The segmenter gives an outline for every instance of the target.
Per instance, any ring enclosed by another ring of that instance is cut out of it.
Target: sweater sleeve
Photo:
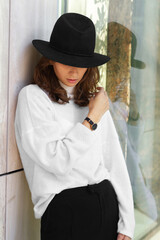
[[[114,188],[116,193],[119,206],[119,216],[118,227],[117,232],[121,233],[131,238],[132,240],[134,233],[135,224],[134,209],[133,196],[130,179],[129,176],[126,164],[121,147],[116,129],[111,115],[109,110],[108,110],[105,115],[104,120],[106,124],[105,133],[105,138],[103,144],[104,163],[107,169],[109,170],[110,174],[110,180]]]
[[[28,86],[23,88],[20,92],[18,96],[18,100],[17,104],[15,122],[15,131],[18,131],[21,141],[21,145],[26,154],[30,157],[30,159],[43,168],[49,172],[57,175],[61,175],[68,174],[76,163],[78,159],[82,158],[85,153],[89,150],[96,139],[96,137],[94,133],[80,122],[78,122],[71,128],[67,134],[65,134],[59,122],[55,121],[55,110],[51,101],[46,94],[42,93],[42,91],[32,91],[32,89]]]

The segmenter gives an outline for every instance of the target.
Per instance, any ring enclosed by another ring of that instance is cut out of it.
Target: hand
[[[95,118],[96,120],[97,118],[98,122],[103,115],[109,108],[109,102],[107,93],[104,89],[103,87],[97,87],[98,92],[94,92],[94,97],[91,98],[89,104],[89,112],[88,117],[89,117],[93,118],[93,122]]]
[[[131,240],[131,238],[123,234],[119,233],[117,239],[118,240]]]

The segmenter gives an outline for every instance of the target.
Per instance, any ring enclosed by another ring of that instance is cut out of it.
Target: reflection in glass
[[[111,57],[111,61],[106,65],[100,67],[100,74],[101,78],[100,83],[108,92],[110,104],[110,109],[119,137],[122,148],[125,158],[132,186],[135,208],[136,226],[134,240],[160,240],[160,189],[159,185],[160,179],[159,149],[160,139],[160,77],[160,37],[159,30],[160,8],[160,2],[156,0],[151,1],[139,0],[111,0],[81,0],[76,1],[72,0],[59,1],[62,3],[63,9],[60,14],[64,12],[70,12],[72,11],[84,14],[92,19],[96,26],[97,33],[96,48],[96,52],[106,53]]]
[[[140,235],[141,236],[157,224],[157,208],[155,198],[152,193],[151,190],[147,184],[145,176],[141,162],[141,157],[139,153],[139,148],[144,132],[144,127],[145,123],[144,119],[140,113],[137,102],[136,95],[132,87],[132,82],[135,78],[125,79],[123,82],[123,78],[124,70],[121,76],[121,81],[117,84],[116,89],[116,94],[113,100],[114,101],[110,101],[110,110],[114,119],[117,130],[121,139],[122,147],[125,146],[125,148],[123,148],[127,166],[132,186],[134,202],[135,204],[136,216],[141,216],[142,219],[147,228],[136,229],[135,239],[140,239]],[[111,29],[112,32],[116,33],[116,37],[109,40],[112,41],[112,49],[108,49],[108,51],[112,51],[113,59],[112,70],[117,66],[113,64],[115,63],[114,58],[116,58],[116,64],[121,66],[124,58],[119,55],[125,53],[127,56],[130,43],[131,41],[131,68],[142,70],[146,67],[145,63],[139,60],[135,59],[136,49],[137,43],[136,36],[128,29],[124,26],[118,23],[114,22],[110,22],[108,25],[108,29]],[[123,92],[125,88],[125,85],[130,86],[129,92],[130,94],[129,98],[124,96]],[[126,35],[131,37],[130,42],[126,42],[125,37]],[[122,97],[120,99],[118,91],[122,91],[121,95]],[[119,45],[113,43],[117,41],[122,44]],[[120,53],[117,57],[117,50]],[[118,72],[117,77],[121,74]],[[120,47],[120,50],[116,49]]]

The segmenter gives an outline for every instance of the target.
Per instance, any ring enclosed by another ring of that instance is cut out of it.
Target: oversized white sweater
[[[65,189],[97,183],[105,179],[110,180],[116,192],[119,205],[119,213],[118,232],[133,238],[135,225],[133,198],[131,185],[128,172],[116,129],[109,110],[106,111],[99,122],[96,130],[92,131],[82,124],[89,111],[88,107],[81,107],[75,104],[73,99],[63,105],[52,101],[44,90],[35,84],[31,84],[22,88],[18,96],[18,99],[14,124],[16,140],[22,163],[33,201],[35,218],[41,218],[48,205],[55,195]],[[69,96],[73,96],[73,87],[69,87],[63,84],[61,84],[66,90]]]

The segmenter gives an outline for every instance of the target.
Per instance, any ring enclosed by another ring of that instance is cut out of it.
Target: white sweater
[[[89,111],[88,107],[81,107],[75,104],[73,99],[64,105],[51,101],[46,92],[35,84],[31,84],[22,88],[18,96],[18,99],[14,124],[16,140],[21,159],[24,169],[25,174],[31,193],[34,209],[35,218],[41,218],[48,205],[55,195],[65,189],[97,183],[105,179],[110,180],[116,192],[119,204],[119,213],[118,232],[133,238],[135,225],[133,197],[131,185],[128,172],[116,129],[109,110],[104,114],[99,122],[96,130],[92,131],[82,124]],[[63,84],[61,84],[66,90],[69,96],[73,96],[73,87],[69,87]]]

